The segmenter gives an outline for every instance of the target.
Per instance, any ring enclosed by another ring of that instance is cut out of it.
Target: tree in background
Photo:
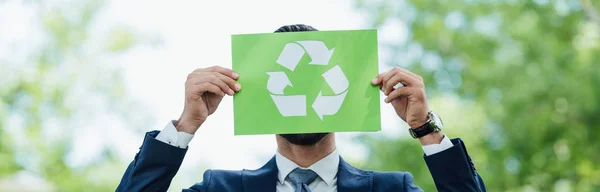
[[[388,64],[402,66],[423,75],[428,88],[427,92],[433,109],[439,112],[445,123],[445,133],[451,137],[463,138],[478,170],[491,191],[600,191],[600,145],[599,139],[600,111],[600,21],[597,10],[600,5],[598,1],[538,0],[531,1],[509,0],[482,1],[476,0],[457,0],[443,1],[431,0],[375,1],[357,0],[358,8],[370,16],[369,22],[383,33],[395,29],[399,36],[406,31],[407,39],[380,40],[381,52],[394,56],[384,60]],[[380,170],[403,170],[412,172],[415,177],[415,182],[427,191],[435,191],[435,187],[422,157],[413,155],[422,153],[419,144],[406,136],[399,139],[385,139],[362,136],[361,140],[365,142],[371,152],[365,167]]]
[[[139,105],[127,97],[120,66],[115,65],[110,59],[128,50],[133,46],[144,41],[124,26],[107,29],[98,29],[98,17],[104,5],[103,1],[67,1],[66,2],[28,1],[23,2],[5,1],[0,2],[0,6],[8,6],[7,11],[19,7],[23,8],[30,19],[28,23],[23,23],[23,18],[5,18],[4,35],[11,31],[15,33],[11,38],[0,41],[0,191],[24,191],[28,189],[36,191],[113,191],[121,178],[114,176],[121,174],[125,165],[116,158],[114,147],[100,146],[100,155],[93,157],[91,162],[76,165],[68,159],[74,148],[83,146],[74,146],[74,139],[86,133],[86,127],[92,127],[100,121],[108,121],[124,124],[128,127],[142,127],[142,122],[148,122],[148,116],[140,113]],[[110,127],[95,127],[107,131]],[[26,31],[20,31],[25,26]]]

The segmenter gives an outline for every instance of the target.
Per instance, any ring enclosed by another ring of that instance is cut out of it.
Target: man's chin
[[[311,133],[307,134],[278,134],[292,144],[304,146],[311,146],[316,144],[322,140],[322,139],[330,133]]]

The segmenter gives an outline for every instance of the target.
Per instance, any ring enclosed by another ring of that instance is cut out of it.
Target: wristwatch
[[[412,137],[416,139],[424,136],[430,133],[434,132],[438,132],[442,130],[443,125],[442,121],[436,113],[432,111],[429,111],[427,117],[428,115],[428,119],[426,123],[419,127],[415,128],[409,128],[409,132]]]

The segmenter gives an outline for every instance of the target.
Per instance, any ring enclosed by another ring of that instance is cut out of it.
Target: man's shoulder
[[[373,171],[373,176],[374,180],[380,179],[387,180],[401,180],[401,181],[405,180],[405,177],[412,177],[412,176],[409,172],[395,171],[387,172],[377,171]]]
[[[340,168],[341,168],[345,171],[339,170],[345,173],[349,173],[352,175],[356,175],[365,176],[369,177],[371,182],[374,189],[381,190],[385,190],[387,189],[392,190],[399,189],[403,189],[405,184],[409,184],[412,183],[412,176],[409,172],[397,171],[380,171],[366,170],[355,167],[349,164],[342,160]],[[340,177],[339,173],[338,171],[338,180]]]
[[[393,190],[404,189],[406,185],[412,185],[412,175],[408,172],[395,171],[391,172],[378,172],[374,171],[373,174],[373,187],[378,190],[383,191]]]
[[[372,175],[373,178],[376,179],[402,179],[407,176],[413,177],[412,176],[409,172],[397,171],[378,171],[362,169],[353,166],[349,166],[350,168],[348,169],[352,169],[353,172],[366,173]]]
[[[262,169],[250,169],[236,170],[214,169],[208,169],[204,172],[203,176],[203,180],[207,181],[207,180],[212,183],[226,183],[231,182],[237,179],[242,179],[242,177],[264,177],[264,176],[269,173],[265,170],[261,168]]]
[[[196,187],[219,191],[233,191],[238,190],[242,188],[241,184],[242,172],[241,170],[229,170],[213,169],[209,169],[204,172],[203,177],[203,181],[192,188]]]
[[[404,185],[412,183],[412,176],[409,172],[397,171],[376,171],[357,169],[358,170],[366,172],[371,172],[373,184],[373,187],[377,189],[393,189],[404,188]]]
[[[276,179],[277,171],[275,167],[274,160],[270,160],[265,166],[255,170],[245,169],[237,170],[209,169],[205,171],[202,183],[198,184],[197,188],[203,188],[209,191],[240,191],[243,189],[248,189],[251,191],[266,191],[263,189],[268,188],[270,184],[274,185],[275,182],[271,183],[268,181]]]
[[[242,170],[233,170],[215,169],[207,169],[204,173],[204,177],[209,177],[203,179],[210,179],[212,180],[216,179],[220,179],[229,180],[233,178],[241,178],[242,172]]]

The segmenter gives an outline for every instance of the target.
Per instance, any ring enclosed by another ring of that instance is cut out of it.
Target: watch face
[[[433,122],[436,127],[440,129],[443,128],[443,123],[441,119],[436,113],[432,112],[430,113],[432,114],[431,117]]]

